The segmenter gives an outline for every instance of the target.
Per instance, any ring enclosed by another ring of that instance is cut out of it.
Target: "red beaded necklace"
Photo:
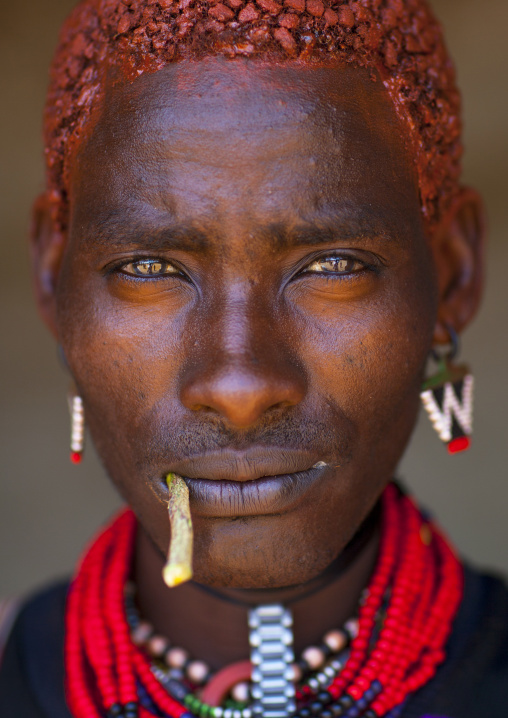
[[[303,717],[309,711],[305,706],[321,701],[323,716],[363,716],[367,718],[395,716],[409,695],[428,682],[445,656],[444,648],[462,595],[463,578],[461,565],[437,528],[423,517],[413,502],[391,484],[384,493],[381,543],[377,565],[359,610],[359,629],[345,667],[326,690],[316,697],[308,686],[297,692],[298,711]],[[125,609],[124,590],[130,572],[136,524],[132,511],[124,511],[96,539],[85,554],[69,592],[66,616],[65,660],[67,697],[73,718],[149,718],[162,715],[172,718],[193,718],[187,707],[173,698],[154,676],[148,655],[132,642]],[[384,617],[378,636],[373,640],[376,621],[384,606]]]

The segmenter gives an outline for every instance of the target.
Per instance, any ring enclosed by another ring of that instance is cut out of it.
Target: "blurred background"
[[[37,316],[31,291],[27,244],[30,204],[43,185],[41,115],[47,81],[47,69],[61,22],[74,4],[73,0],[26,0],[22,3],[1,0],[0,42],[1,102],[0,129],[0,596],[26,591],[51,578],[70,573],[84,543],[119,503],[89,443],[83,465],[73,468],[68,461],[69,425],[66,398],[68,380],[58,361],[56,347]],[[506,418],[508,407],[508,207],[506,175],[508,171],[508,80],[508,0],[492,0],[484,5],[476,0],[433,0],[432,4],[444,24],[465,100],[465,181],[479,189],[485,197],[490,221],[490,242],[487,292],[481,313],[463,340],[462,357],[472,365],[476,379],[475,436],[471,452],[450,458],[424,415],[398,473],[438,518],[464,555],[474,563],[508,573],[508,435]]]

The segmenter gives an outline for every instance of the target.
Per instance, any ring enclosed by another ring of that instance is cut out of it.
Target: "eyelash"
[[[318,257],[305,267],[303,271],[304,274],[311,274],[322,275],[328,279],[335,277],[345,277],[353,275],[370,268],[370,266],[354,257],[338,253],[322,257]],[[319,269],[318,265],[332,264],[339,265],[334,267]]]
[[[333,281],[334,278],[344,278],[374,268],[357,258],[338,253],[316,258],[306,265],[298,274],[302,275],[322,275],[322,277]],[[162,259],[154,258],[131,260],[130,262],[119,265],[113,269],[135,280],[151,280],[160,279],[170,276],[184,277],[185,275],[172,263]],[[332,267],[319,269],[318,266],[331,263]]]
[[[160,259],[141,259],[125,263],[115,268],[127,276],[138,279],[158,279],[169,276],[183,276],[182,272],[170,262]],[[136,271],[135,267],[139,267],[140,271]],[[127,271],[129,267],[132,271]],[[141,268],[146,268],[146,272]]]

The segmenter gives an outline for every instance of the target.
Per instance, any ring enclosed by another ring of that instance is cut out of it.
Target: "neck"
[[[247,614],[250,607],[262,603],[281,603],[293,609],[295,649],[297,656],[306,646],[318,644],[328,630],[339,627],[355,614],[362,591],[367,585],[375,564],[379,542],[379,511],[375,511],[349,545],[324,573],[305,584],[277,589],[214,589],[191,582],[172,589],[167,588],[162,579],[163,559],[144,532],[139,529],[136,542],[134,577],[137,588],[137,601],[142,617],[153,625],[157,633],[170,639],[172,644],[186,649],[191,656],[203,660],[214,669],[249,657]]]

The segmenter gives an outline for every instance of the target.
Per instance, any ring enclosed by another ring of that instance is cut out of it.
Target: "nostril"
[[[272,405],[269,406],[270,411],[282,410],[288,408],[299,402],[296,402],[288,400],[284,400]]]

